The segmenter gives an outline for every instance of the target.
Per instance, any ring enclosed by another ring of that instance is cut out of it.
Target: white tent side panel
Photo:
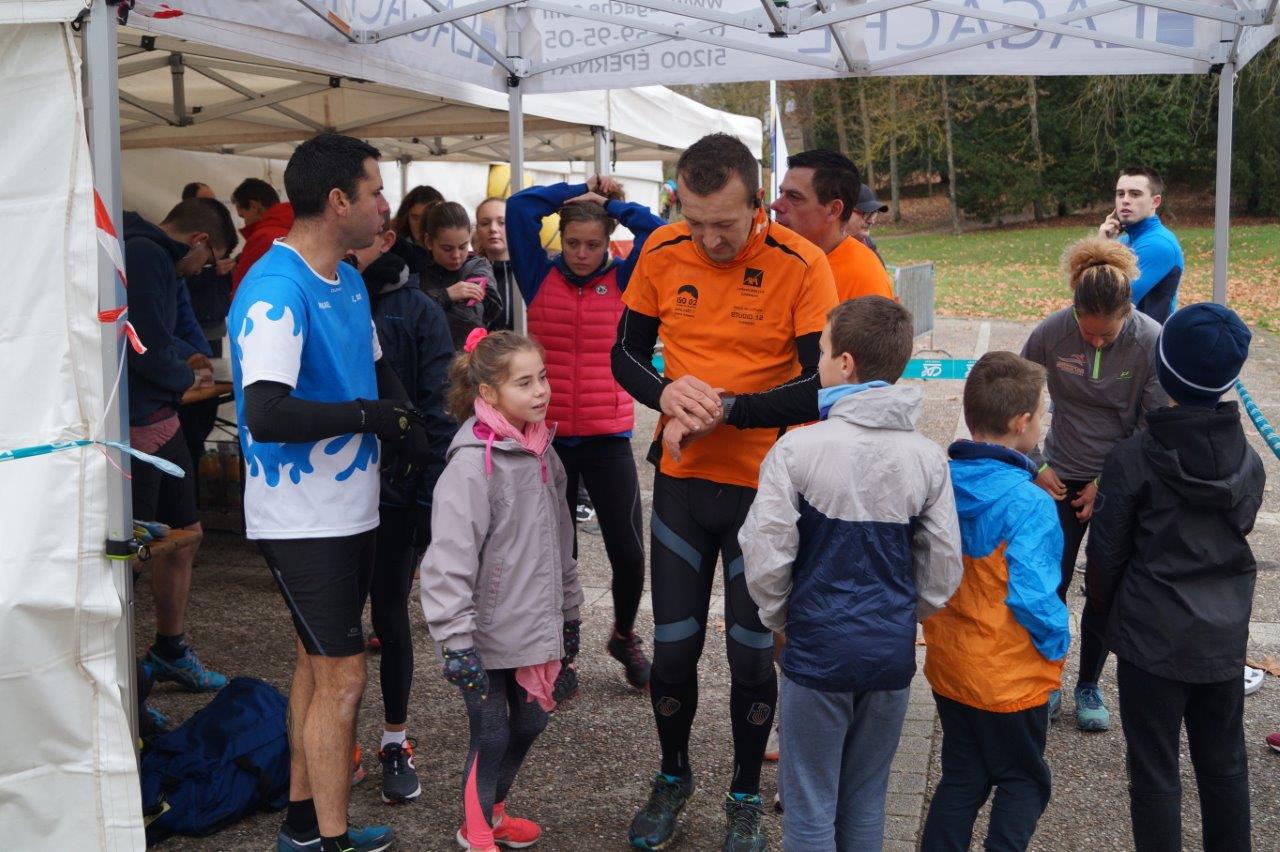
[[[88,7],[90,0],[3,0],[0,4],[0,24],[26,24],[72,21],[84,9]]]
[[[0,819],[8,848],[138,850],[144,847],[136,767],[116,666],[114,632],[122,610],[111,572],[129,569],[106,561],[108,461],[97,449],[82,449],[0,463],[0,532],[5,542],[0,568]],[[101,359],[91,168],[79,90],[79,62],[65,24],[0,26],[0,112],[6,119],[0,134],[0,255],[6,258],[7,305],[0,315],[0,449],[14,449],[89,435],[102,417],[104,370],[115,371]]]

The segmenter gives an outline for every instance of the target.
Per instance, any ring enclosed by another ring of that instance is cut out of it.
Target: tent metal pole
[[[94,185],[119,235],[122,227],[121,157],[119,135],[116,11],[103,0],[94,0],[83,33],[82,83]],[[134,614],[132,571],[129,559],[112,559],[113,577],[121,599],[122,613],[116,628],[117,679],[134,743],[137,739],[137,685],[135,679]],[[124,476],[129,470],[129,457],[120,452],[118,461],[123,471],[107,466],[108,553],[133,539],[131,493]],[[112,386],[127,343],[114,324],[102,324],[101,347],[104,402],[112,396]],[[100,311],[127,304],[127,296],[108,256],[99,248],[97,270]],[[128,441],[128,390],[126,377],[122,374],[120,388],[103,420],[104,440]]]
[[[593,138],[593,154],[595,174],[605,176],[612,174],[611,149],[611,133],[604,127],[592,126],[591,131]]]
[[[522,78],[513,72],[507,78],[509,109],[508,143],[509,173],[508,197],[524,189],[524,126]],[[508,5],[504,11],[504,21],[506,33],[506,63],[509,68],[528,67],[521,54],[521,24],[518,10]],[[527,316],[522,298],[513,298],[513,327],[520,333],[527,334]]]
[[[406,154],[397,158],[397,162],[399,167],[400,199],[402,203],[408,192],[408,168],[413,158]]]
[[[1215,223],[1214,232],[1213,301],[1223,305],[1227,305],[1227,285],[1229,238],[1234,101],[1236,67],[1233,60],[1222,65],[1219,78],[1219,90],[1217,152],[1215,187]]]

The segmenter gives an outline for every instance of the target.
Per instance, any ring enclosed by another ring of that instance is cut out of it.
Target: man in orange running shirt
[[[724,561],[726,645],[731,676],[730,709],[734,748],[734,772],[725,805],[728,825],[723,851],[762,852],[768,844],[761,830],[760,770],[778,694],[772,660],[773,640],[747,590],[737,534],[754,497],[760,464],[777,437],[779,427],[817,420],[818,339],[829,312],[838,302],[825,253],[797,234],[767,218],[756,160],[737,138],[713,133],[685,150],[677,165],[677,196],[685,219],[653,231],[629,281],[612,360],[615,378],[638,401],[662,412],[663,437],[654,481],[651,548],[651,585],[655,625],[655,649],[649,689],[663,758],[648,801],[632,821],[629,840],[634,848],[659,849],[668,843],[694,786],[687,747],[697,704],[697,665],[705,639],[716,557]],[[651,366],[654,344],[660,336],[664,344],[665,376]]]
[[[857,239],[846,235],[845,228],[855,208],[861,183],[857,168],[847,157],[829,149],[815,149],[790,156],[787,161],[788,169],[779,188],[779,197],[771,207],[779,223],[792,229],[821,249],[827,256],[834,278],[840,301],[871,295],[895,299],[891,279],[874,251]]]

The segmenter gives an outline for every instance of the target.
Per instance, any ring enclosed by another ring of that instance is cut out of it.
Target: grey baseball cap
[[[858,197],[854,206],[856,210],[865,214],[878,213],[887,213],[889,210],[889,206],[881,202],[876,199],[873,191],[867,184],[861,184]]]

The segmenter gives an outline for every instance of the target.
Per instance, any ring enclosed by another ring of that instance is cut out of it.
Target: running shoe
[[[493,837],[496,845],[514,849],[526,848],[536,844],[541,834],[541,828],[533,821],[504,814],[493,828]],[[461,848],[469,850],[481,848],[471,846],[467,838],[465,823],[458,831],[455,838]],[[487,847],[492,849],[497,847]]]
[[[169,731],[169,725],[167,717],[157,709],[145,701],[142,706],[143,711],[140,717],[140,724],[139,737],[147,745],[155,739]]]
[[[763,811],[762,798],[757,794],[728,793],[726,797],[725,808],[728,824],[724,843],[722,848],[723,852],[763,852],[768,848],[767,840],[759,827]]]
[[[590,505],[580,503],[575,506],[575,518],[578,523],[583,524],[596,518],[596,510]]]
[[[376,633],[371,632],[368,637],[367,644],[368,651],[371,653],[380,653],[382,648],[382,644]]]
[[[348,826],[347,835],[351,843],[348,852],[379,852],[388,848],[394,841],[394,832],[389,826],[373,826],[362,828]],[[286,823],[282,825],[277,834],[277,852],[318,852],[322,846],[318,827],[306,835],[299,835],[292,832]]]
[[[1273,751],[1280,752],[1280,732],[1276,733],[1272,733],[1266,737],[1266,743]]]
[[[366,770],[362,767],[362,751],[359,743],[356,743],[353,753],[352,762],[352,769],[351,786],[353,787],[361,783],[367,776]]]
[[[1048,718],[1051,724],[1060,720],[1062,709],[1062,694],[1060,689],[1051,692],[1048,698]]]
[[[764,754],[764,760],[771,762],[778,762],[780,754],[780,735],[778,727],[773,727],[770,732],[767,742]]]
[[[393,804],[409,802],[419,797],[422,791],[413,761],[415,741],[406,739],[403,745],[396,743],[387,744],[378,752],[383,774],[382,783],[382,800],[388,804]]]
[[[153,672],[153,676],[156,681],[172,681],[178,683],[180,687],[189,692],[215,692],[226,686],[228,679],[223,675],[205,667],[192,649],[188,647],[179,659],[172,661],[166,660],[155,653],[154,649],[149,651],[146,662]]]
[[[1077,710],[1077,725],[1080,730],[1089,732],[1104,731],[1109,730],[1109,712],[1097,685],[1086,685],[1076,687],[1074,694]]]
[[[636,848],[646,850],[659,850],[665,848],[671,841],[675,833],[679,817],[694,793],[695,786],[692,774],[682,777],[658,773],[653,783],[650,796],[646,804],[633,818],[629,831],[630,844]]]
[[[635,689],[644,690],[648,688],[651,666],[649,659],[644,654],[641,641],[634,631],[624,637],[619,635],[615,629],[611,635],[606,647],[608,654],[624,665],[626,681]]]

